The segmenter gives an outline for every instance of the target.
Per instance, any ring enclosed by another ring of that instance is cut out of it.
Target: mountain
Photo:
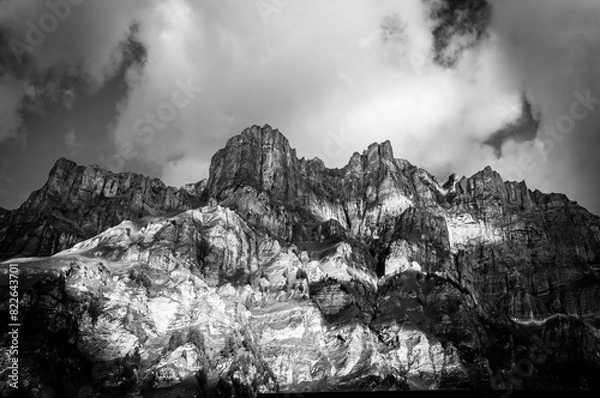
[[[5,256],[42,255],[36,258],[14,258],[1,264],[4,275],[12,263],[20,269],[21,375],[31,396],[183,396],[249,396],[269,392],[450,389],[600,389],[600,219],[563,195],[529,190],[524,182],[506,182],[489,167],[468,178],[453,175],[442,185],[430,173],[394,156],[390,143],[373,144],[340,169],[328,169],[320,159],[299,159],[282,133],[267,126],[252,126],[233,138],[212,157],[208,180],[178,190],[135,174],[117,174],[60,160],[50,173],[49,181],[17,210],[1,213],[0,247]]]
[[[79,166],[73,162],[61,157],[56,163],[50,172],[48,180],[42,188],[32,193],[28,199],[16,210],[0,212],[0,260],[16,256],[35,256],[50,255],[65,249],[82,240],[93,237],[107,228],[116,225],[125,219],[134,219],[183,211],[200,206],[203,202],[204,181],[178,189],[166,186],[162,181],[131,173],[113,174],[95,165],[87,167]]]

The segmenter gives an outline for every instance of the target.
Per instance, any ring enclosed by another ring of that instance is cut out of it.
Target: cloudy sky
[[[461,0],[45,0],[0,0],[0,207],[13,208],[44,183],[55,160],[63,155],[81,164],[97,164],[114,171],[133,171],[162,178],[167,184],[176,186],[206,178],[211,155],[247,126],[268,124],[284,132],[301,157],[321,157],[329,167],[342,167],[355,150],[361,152],[372,142],[390,139],[396,155],[432,172],[443,183],[451,172],[469,176],[489,165],[509,180],[526,180],[529,187],[548,192],[563,192],[595,213],[600,213],[598,174],[600,163],[600,23],[600,3],[596,0]]]

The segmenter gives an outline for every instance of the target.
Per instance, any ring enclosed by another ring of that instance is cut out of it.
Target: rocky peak
[[[290,239],[295,225],[300,220],[311,220],[316,223],[334,219],[344,228],[355,228],[358,235],[366,232],[376,212],[384,211],[379,217],[396,216],[412,204],[410,196],[416,196],[415,188],[408,174],[417,172],[408,162],[394,159],[390,141],[372,144],[361,153],[355,152],[347,165],[340,169],[327,168],[320,159],[305,160],[297,158],[295,149],[291,148],[288,140],[277,130],[267,126],[252,126],[228,141],[225,147],[214,155],[211,162],[208,187],[211,196],[216,198],[219,202],[251,217],[265,212],[265,207],[276,209],[281,213],[271,220],[267,217],[257,217],[264,222],[263,226],[284,239]],[[419,191],[426,198],[433,197],[433,188],[425,187]]]
[[[159,181],[130,173],[117,174],[59,159],[47,181],[19,210],[0,214],[0,253],[49,254],[72,247],[51,258],[17,260],[29,281],[21,312],[27,333],[18,362],[31,390],[40,391],[55,380],[53,368],[68,366],[61,381],[50,385],[61,396],[73,395],[85,380],[89,394],[139,396],[142,391],[157,395],[199,396],[255,396],[257,392],[333,390],[465,388],[484,389],[499,383],[501,375],[515,377],[515,361],[531,358],[536,370],[518,379],[522,388],[600,388],[597,375],[600,371],[600,220],[563,195],[531,192],[524,182],[506,182],[489,167],[468,178],[452,175],[442,188],[430,173],[394,156],[389,141],[355,152],[346,167],[329,170],[320,159],[298,159],[284,135],[268,126],[252,126],[230,140],[212,159],[209,180],[175,189]],[[546,335],[561,341],[551,350],[539,345]]]
[[[73,161],[63,157],[60,157],[55,163],[51,169],[49,173],[49,176],[65,174],[68,170],[78,167],[77,163]]]
[[[497,194],[505,197],[506,195],[504,187],[504,182],[501,176],[489,166],[486,166],[483,170],[479,171],[469,178],[463,177],[459,182],[460,192],[467,193],[471,196]]]
[[[42,188],[32,193],[29,197],[18,209],[6,212],[3,217],[4,225],[0,230],[0,259],[18,255],[47,255],[66,248],[81,240],[95,235],[107,228],[119,223],[124,219],[138,219],[146,216],[186,210],[200,206],[205,200],[205,182],[201,182],[182,188],[167,187],[161,180],[134,173],[123,173],[117,174],[107,171],[96,165],[81,166],[68,159],[60,158],[51,169],[47,181]]]
[[[368,169],[372,170],[376,170],[385,163],[389,165],[393,164],[395,160],[394,158],[393,151],[390,141],[388,139],[382,143],[372,143],[361,154],[358,152],[354,152],[350,158],[348,164],[343,169],[352,172],[363,172]],[[398,161],[406,161],[398,159]]]
[[[49,173],[47,181],[44,187],[48,190],[57,192],[58,194],[70,188],[74,181],[75,176],[85,168],[68,159],[62,157],[56,161]]]
[[[443,188],[449,191],[454,190],[456,182],[457,182],[457,177],[456,173],[452,173],[448,178],[448,180],[444,183]]]
[[[295,150],[290,145],[288,139],[277,129],[273,129],[270,125],[266,124],[261,127],[257,125],[244,129],[241,133],[229,139],[226,145],[222,150],[239,149],[246,147],[246,148],[257,147],[263,152],[268,153],[270,152],[281,151],[287,154],[295,154]]]
[[[240,138],[255,140],[256,141],[263,144],[272,144],[276,142],[282,142],[282,146],[289,148],[289,144],[288,139],[277,129],[273,129],[270,125],[266,124],[261,127],[257,125],[254,125],[242,131],[238,136]]]
[[[310,160],[298,159],[296,155],[296,150],[290,146],[288,139],[278,129],[272,129],[268,124],[262,127],[255,125],[246,129],[240,134],[231,138],[223,149],[219,150],[212,158],[209,175],[209,185],[211,193],[217,195],[226,188],[240,184],[262,190],[275,191],[271,193],[281,198],[288,198],[293,199],[286,190],[283,178],[295,182],[304,175],[320,174],[319,178],[325,178],[325,174],[335,174],[334,169],[328,169],[322,160],[316,157]],[[343,170],[348,170],[356,167],[373,169],[378,168],[383,161],[394,163],[394,157],[390,140],[380,143],[374,143],[361,153],[355,152]],[[290,188],[292,193],[297,193],[296,189]]]
[[[267,125],[260,127],[256,125],[246,129],[240,134],[228,140],[226,146],[215,154],[211,161],[208,184],[211,193],[218,196],[220,192],[229,187],[239,185],[246,185],[260,190],[283,189],[283,191],[275,193],[285,195],[285,173],[297,160],[295,152],[290,146],[287,138],[277,130]]]
[[[369,159],[386,160],[390,160],[390,161],[394,159],[391,143],[388,139],[382,143],[374,143],[368,146],[368,148],[363,152],[363,156],[365,156]]]

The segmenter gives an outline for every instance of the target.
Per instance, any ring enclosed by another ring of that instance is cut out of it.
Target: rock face
[[[41,189],[36,191],[16,210],[0,212],[0,260],[16,256],[33,256],[50,255],[65,249],[82,240],[92,237],[125,219],[136,219],[178,212],[197,207],[203,203],[204,181],[178,189],[166,186],[159,180],[132,173],[113,174],[96,166],[84,167],[61,157],[56,163],[50,172],[47,182]]]
[[[264,392],[438,389],[555,389],[579,388],[600,390],[600,219],[561,195],[529,190],[524,182],[505,182],[489,167],[469,178],[452,176],[442,185],[429,173],[393,156],[389,142],[371,145],[361,154],[355,153],[343,169],[327,169],[320,160],[299,159],[283,135],[267,126],[253,126],[232,139],[213,157],[208,181],[176,191],[155,180],[129,174],[113,175],[95,167],[84,168],[60,159],[45,186],[14,212],[0,212],[3,227],[0,248],[23,240],[64,243],[28,246],[36,254],[60,252],[50,257],[11,260],[1,265],[5,274],[9,263],[19,264],[21,285],[21,375],[26,392],[39,396],[252,396]],[[39,223],[45,211],[52,229],[15,229]],[[4,357],[9,347],[0,346]]]

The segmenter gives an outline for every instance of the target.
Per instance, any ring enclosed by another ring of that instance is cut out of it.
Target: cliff
[[[50,255],[65,249],[80,241],[96,235],[109,227],[116,225],[125,219],[136,219],[182,211],[200,206],[203,202],[204,181],[181,189],[166,186],[162,181],[131,173],[114,174],[95,165],[84,167],[66,159],[62,158],[55,163],[44,186],[31,194],[27,200],[17,209],[0,215],[3,221],[0,228],[0,260],[16,256],[39,256]]]
[[[282,133],[267,126],[254,126],[229,140],[212,158],[208,180],[183,189],[170,188],[156,180],[130,174],[113,175],[94,166],[85,168],[60,159],[45,186],[14,212],[5,213],[0,247],[16,247],[14,241],[47,242],[50,234],[71,233],[72,239],[57,240],[69,248],[49,257],[11,260],[28,279],[22,291],[23,356],[21,368],[33,397],[51,389],[58,396],[86,393],[113,396],[162,394],[166,396],[254,396],[261,392],[344,391],[428,389],[600,389],[600,219],[563,195],[529,190],[524,182],[507,182],[489,167],[468,178],[452,176],[442,185],[430,173],[394,156],[390,143],[373,144],[340,169],[329,169],[318,159],[299,159]],[[28,245],[35,254],[53,253],[64,246]],[[46,229],[15,229],[42,222],[40,214],[51,214]],[[0,270],[7,273],[7,261]]]

